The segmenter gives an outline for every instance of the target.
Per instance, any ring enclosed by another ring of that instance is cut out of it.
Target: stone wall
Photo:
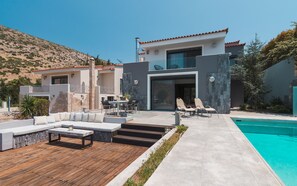
[[[138,62],[140,63],[136,63],[124,64],[123,83],[123,94],[127,93],[131,95],[131,99],[134,99],[138,101],[138,105],[140,110],[145,110],[147,109],[146,104],[147,106],[147,80],[148,66],[148,62]]]
[[[198,97],[202,100],[205,105],[208,105],[216,109],[220,113],[230,113],[230,97],[231,93],[230,89],[231,79],[230,72],[229,57],[227,54],[225,55],[203,56],[197,57],[198,79],[198,83],[199,92]],[[211,83],[209,80],[210,75],[215,77],[215,81]]]

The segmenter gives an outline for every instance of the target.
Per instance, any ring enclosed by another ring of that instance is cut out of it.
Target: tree
[[[263,80],[263,62],[261,61],[262,57],[261,54],[261,50],[263,46],[263,43],[259,40],[257,36],[256,35],[255,40],[251,41],[249,45],[248,44],[246,48],[243,56],[238,59],[239,60],[239,64],[233,66],[232,69],[232,74],[238,77],[243,81],[244,85],[245,99],[246,103],[250,104],[253,108],[257,109],[263,102],[263,97],[265,93],[264,85]]]
[[[263,55],[262,59],[265,65],[264,64],[264,69],[268,68],[273,65],[281,61],[290,57],[295,57],[296,59],[297,53],[297,22],[292,22],[293,29],[290,29],[282,32],[269,42],[263,47],[261,52]]]

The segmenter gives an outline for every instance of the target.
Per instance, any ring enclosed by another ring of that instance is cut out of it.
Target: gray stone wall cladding
[[[203,101],[204,105],[208,105],[216,109],[220,113],[225,114],[230,113],[230,108],[231,104],[230,99],[231,91],[230,87],[231,83],[230,67],[229,56],[227,53],[222,55],[202,56],[197,57],[196,60],[198,72],[198,88],[199,90],[198,97]],[[209,77],[214,75],[215,79],[214,83],[209,82]]]
[[[177,72],[198,71],[198,97],[203,101],[205,105],[208,105],[214,108],[220,113],[230,113],[230,94],[231,96],[230,87],[231,82],[230,69],[229,54],[224,54],[220,55],[200,56],[196,56],[196,67],[187,69],[181,69],[158,71],[148,71],[148,62],[124,64],[123,85],[123,93],[129,93],[133,98],[138,100],[139,102],[140,109],[146,110],[147,100],[147,74],[162,73]],[[209,81],[210,74],[216,78],[215,82],[211,83]],[[139,83],[136,85],[134,84],[134,80],[138,80]]]
[[[42,131],[40,132],[32,133],[23,135],[15,136],[14,137],[13,144],[13,148],[18,148],[35,144],[39,142],[40,142],[48,140],[48,132],[46,131]]]
[[[37,143],[47,141],[48,139],[48,131],[42,131],[40,132],[32,133],[23,135],[15,136],[13,138],[13,148],[20,148],[26,146],[32,145]],[[95,131],[94,131],[94,141],[108,142],[112,142],[112,137],[117,133],[113,132]],[[58,136],[52,133],[52,137],[55,138]]]
[[[140,63],[136,63],[124,64],[123,81],[123,91],[124,95],[126,93],[130,94],[132,99],[134,99],[138,101],[138,109],[142,110],[146,110],[147,100],[147,82],[148,66],[148,62],[138,62]],[[137,84],[133,81],[137,79]]]

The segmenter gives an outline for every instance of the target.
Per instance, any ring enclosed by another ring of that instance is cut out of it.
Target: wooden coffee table
[[[79,138],[82,139],[82,148],[83,148],[94,145],[93,144],[93,138],[94,132],[90,130],[86,130],[76,129],[69,130],[69,128],[55,128],[53,129],[49,129],[48,131],[49,139],[49,143],[56,141],[60,141],[61,140],[61,136],[71,137],[75,138]],[[85,140],[86,138],[90,138],[90,142],[89,144],[85,144]],[[52,139],[52,134],[58,135],[58,139]]]

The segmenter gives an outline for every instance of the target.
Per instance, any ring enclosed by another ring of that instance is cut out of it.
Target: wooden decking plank
[[[95,142],[91,148],[87,148],[83,150],[77,149],[78,144],[82,143],[79,139],[63,138],[61,142],[53,145],[43,142],[30,146],[4,152],[0,152],[0,184],[3,185],[102,185],[106,184],[146,150],[146,147],[141,147],[128,145],[109,143]],[[64,141],[69,143],[63,143]]]

